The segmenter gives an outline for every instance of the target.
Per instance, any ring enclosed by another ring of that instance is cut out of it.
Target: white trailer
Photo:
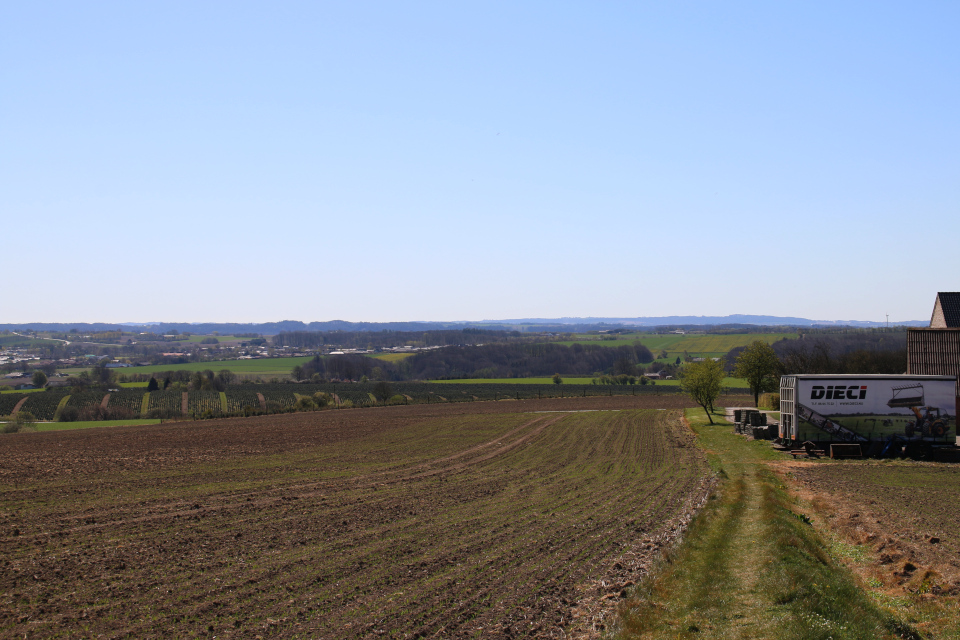
[[[782,376],[780,387],[780,439],[799,442],[811,441],[817,443],[843,442],[862,443],[898,440],[936,444],[956,444],[957,381],[955,376],[913,375],[828,375],[798,374]]]

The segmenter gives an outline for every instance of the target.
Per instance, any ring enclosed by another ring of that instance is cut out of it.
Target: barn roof
[[[936,328],[951,328],[960,327],[960,292],[938,292],[935,304],[930,326]]]

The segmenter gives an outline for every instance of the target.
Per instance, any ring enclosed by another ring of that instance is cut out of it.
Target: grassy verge
[[[662,566],[621,605],[622,626],[617,638],[778,638],[817,639],[918,637],[895,614],[874,602],[845,567],[833,559],[830,550],[766,462],[779,456],[766,443],[750,441],[736,435],[724,420],[710,427],[702,410],[687,410],[688,418],[722,484],[695,521],[682,544],[665,559]]]
[[[161,423],[159,419],[131,419],[127,420],[101,421],[52,422],[48,422],[36,423],[24,428],[25,432],[31,430],[40,432],[82,429],[97,427],[130,426],[135,425],[149,425]]]

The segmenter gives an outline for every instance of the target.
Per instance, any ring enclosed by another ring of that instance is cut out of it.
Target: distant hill
[[[572,318],[533,318],[498,320],[437,322],[433,321],[385,322],[353,322],[338,320],[307,323],[289,320],[266,323],[187,323],[165,322],[133,323],[46,323],[0,324],[0,330],[25,330],[67,332],[74,328],[81,332],[97,332],[115,330],[131,331],[140,330],[163,334],[174,331],[207,334],[218,332],[224,335],[252,333],[275,335],[281,332],[304,331],[418,331],[473,328],[535,332],[575,332],[622,327],[628,328],[681,327],[726,325],[779,327],[796,326],[812,327],[819,326],[883,327],[885,322],[847,320],[812,320],[803,318],[757,315],[731,315],[727,316],[673,316],[622,318],[600,317]],[[913,320],[891,323],[891,326],[928,326],[928,321]]]
[[[850,320],[813,320],[804,318],[738,314],[725,316],[671,316],[626,318],[596,317],[551,319],[535,318],[484,321],[509,325],[549,324],[554,325],[592,325],[599,324],[650,327],[682,325],[702,326],[707,325],[729,325],[733,324],[767,326],[840,326],[863,327],[886,327],[886,322]],[[891,323],[891,326],[928,326],[929,320],[912,320]]]

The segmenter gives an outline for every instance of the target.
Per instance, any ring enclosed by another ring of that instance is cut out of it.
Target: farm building
[[[909,328],[907,334],[907,370],[909,374],[932,375],[950,375],[960,377],[960,292],[942,292],[937,294],[929,328]]]
[[[937,296],[933,312],[931,317],[930,328],[942,329],[945,328],[960,328],[960,292],[940,292]]]
[[[951,375],[960,380],[960,292],[941,292],[937,294],[929,328],[909,328],[907,334],[907,366],[908,374],[930,375]],[[960,384],[956,389],[956,400],[957,412],[960,412]]]

